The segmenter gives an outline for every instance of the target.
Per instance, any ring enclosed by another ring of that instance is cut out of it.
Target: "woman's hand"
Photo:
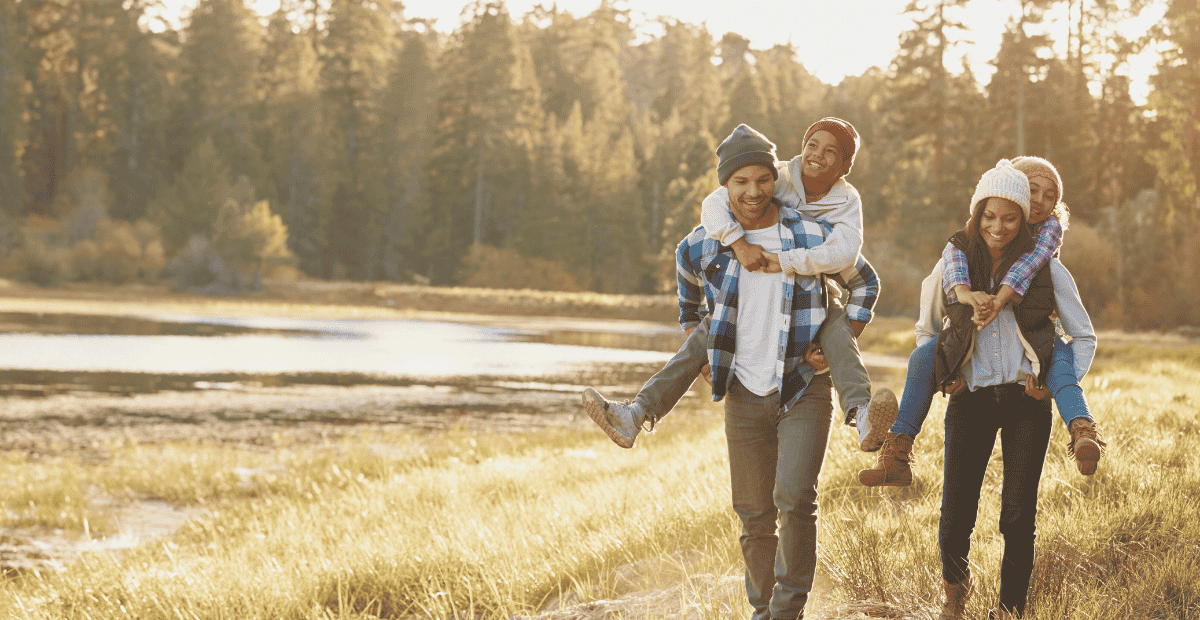
[[[742,237],[730,245],[738,262],[746,269],[752,272],[758,271],[759,269],[769,267],[769,262],[762,247],[758,245],[749,243],[744,237]],[[778,264],[777,256],[774,261]]]
[[[829,368],[828,363],[819,344],[811,343],[805,353],[805,361],[818,372],[823,372]]]
[[[965,381],[960,373],[954,380],[943,386],[942,391],[944,395],[953,396],[961,392],[966,386]]]
[[[1049,395],[1048,387],[1039,385],[1035,377],[1031,375],[1026,375],[1026,394],[1038,400],[1045,400]]]

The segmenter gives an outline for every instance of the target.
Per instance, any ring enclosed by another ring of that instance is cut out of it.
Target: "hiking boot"
[[[640,404],[636,402],[623,401],[621,402],[609,401],[591,387],[584,390],[582,397],[584,407],[591,419],[618,445],[623,448],[632,448],[645,417]]]
[[[964,582],[957,584],[951,584],[944,581],[944,587],[946,598],[941,613],[937,620],[961,620],[964,616],[966,604],[971,594],[971,582],[969,576]]]
[[[1069,429],[1070,435],[1067,453],[1075,458],[1077,467],[1080,473],[1084,475],[1092,475],[1096,472],[1097,463],[1104,451],[1106,443],[1099,439],[1097,430],[1093,421],[1085,417],[1080,417],[1073,420]]]
[[[858,415],[862,413],[861,406],[856,413],[856,424],[860,437],[860,450],[867,452],[873,452],[879,450],[890,428],[894,424],[898,414],[898,402],[893,392],[886,388],[880,388],[874,394],[866,410],[866,415]]]
[[[859,479],[863,485],[872,487],[879,486],[909,486],[912,482],[912,472],[910,466],[912,461],[911,452],[914,438],[904,433],[896,435],[889,431],[885,437],[875,468],[860,470]]]

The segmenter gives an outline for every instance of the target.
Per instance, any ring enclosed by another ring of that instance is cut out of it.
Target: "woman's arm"
[[[943,328],[943,318],[945,314],[945,305],[942,291],[943,261],[938,261],[930,275],[925,278],[921,285],[920,312],[919,318],[916,324],[916,343],[919,347],[936,338]]]
[[[1058,314],[1064,331],[1072,339],[1071,344],[1074,354],[1077,379],[1081,380],[1089,369],[1094,357],[1097,344],[1097,339],[1092,323],[1079,295],[1075,281],[1065,266],[1057,259],[1051,258],[1050,265]]]

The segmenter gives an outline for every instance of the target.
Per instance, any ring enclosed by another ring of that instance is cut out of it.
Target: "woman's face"
[[[996,197],[991,197],[985,202],[979,224],[979,232],[988,248],[995,255],[1015,238],[1021,225],[1022,214],[1019,206],[1010,200]]]
[[[1048,218],[1057,204],[1059,198],[1058,191],[1054,183],[1047,179],[1039,176],[1030,178],[1030,204],[1031,208],[1030,219],[1030,224],[1038,224]]]

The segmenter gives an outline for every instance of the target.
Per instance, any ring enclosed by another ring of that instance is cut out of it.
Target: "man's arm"
[[[831,275],[835,280],[849,291],[849,298],[846,308],[846,312],[857,338],[873,317],[873,308],[877,301],[880,289],[879,279],[873,268],[865,258],[859,255],[853,267]]]
[[[702,317],[700,309],[701,303],[705,301],[703,281],[693,269],[692,252],[699,252],[699,247],[689,243],[691,235],[677,245],[676,257],[677,261],[677,283],[680,312],[679,322],[688,334],[700,323]]]

